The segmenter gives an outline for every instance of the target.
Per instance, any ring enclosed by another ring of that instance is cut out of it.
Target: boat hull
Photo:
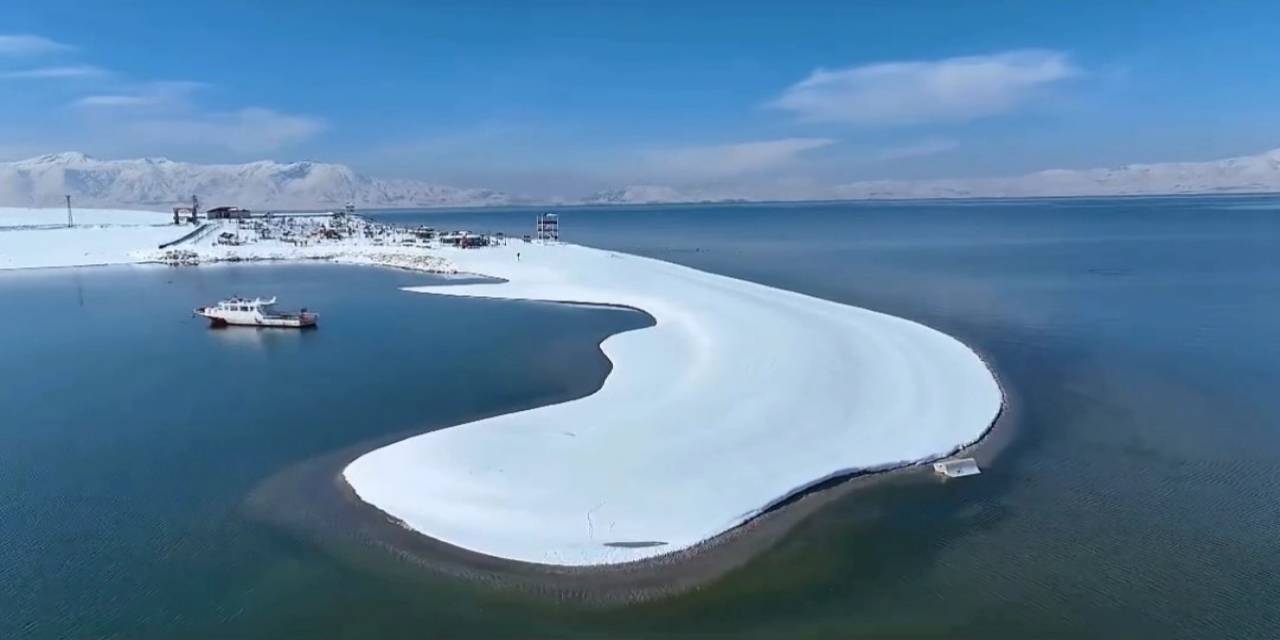
[[[218,328],[233,326],[267,328],[284,328],[301,329],[312,328],[317,325],[317,314],[306,313],[284,316],[247,316],[247,314],[237,314],[244,317],[236,317],[220,314],[215,311],[204,308],[195,309],[195,314],[207,318],[210,322],[210,326]]]

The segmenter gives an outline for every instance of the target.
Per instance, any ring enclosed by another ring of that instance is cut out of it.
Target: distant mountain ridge
[[[1259,193],[1280,192],[1280,148],[1260,154],[1200,162],[1180,162],[1124,165],[1119,167],[1075,170],[1057,169],[1009,177],[917,180],[873,180],[857,181],[819,189],[797,198],[794,194],[776,198],[744,197],[739,195],[681,189],[657,185],[638,185],[599,192],[585,199],[584,204],[651,204],[777,200],[848,200],[1043,197]]]
[[[260,161],[241,164],[194,164],[159,158],[124,160],[98,160],[79,152],[64,152],[0,165],[0,206],[60,206],[66,193],[80,206],[164,209],[198,195],[206,206],[230,204],[256,209],[299,209],[336,208],[350,202],[361,208],[460,207],[547,203],[494,190],[456,187],[406,179],[381,179],[364,176],[342,164]],[[1280,148],[1260,154],[1209,161],[1125,165],[1120,167],[1076,170],[1057,169],[1009,177],[958,179],[858,181],[775,197],[757,190],[749,198],[726,187],[713,191],[663,185],[629,185],[554,204],[620,205],[785,200],[846,200],[1205,194],[1219,193],[1280,192]]]
[[[366,177],[341,164],[260,161],[241,164],[194,164],[159,158],[120,160],[99,160],[78,152],[63,152],[0,165],[0,206],[57,206],[68,193],[79,206],[165,208],[189,200],[194,193],[206,206],[235,205],[259,209],[298,209],[338,207],[350,202],[362,207],[410,207],[509,205],[515,200],[505,193],[484,189],[467,189],[412,180],[386,180]]]
[[[1160,195],[1268,192],[1280,192],[1280,148],[1263,153],[1201,162],[1180,162],[1124,165],[1120,167],[1077,170],[1054,169],[1012,177],[972,179],[945,179],[912,181],[890,180],[853,182],[835,187],[833,197],[837,199],[881,199],[936,198]]]

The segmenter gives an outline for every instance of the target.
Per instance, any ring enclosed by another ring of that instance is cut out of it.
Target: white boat
[[[933,464],[934,472],[938,474],[949,478],[970,476],[979,474],[980,470],[976,462],[973,458],[962,458],[936,462]]]
[[[275,311],[276,297],[270,299],[258,298],[251,299],[235,298],[220,301],[215,305],[196,308],[193,313],[209,319],[215,328],[230,325],[245,326],[293,328],[315,327],[319,315],[308,311],[305,308],[295,314]]]

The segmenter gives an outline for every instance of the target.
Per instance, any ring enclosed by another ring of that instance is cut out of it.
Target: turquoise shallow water
[[[642,317],[620,311],[415,296],[394,289],[425,278],[399,272],[322,265],[73,270],[0,274],[0,311],[11,323],[0,342],[0,440],[0,637],[885,637],[1276,637],[1280,628],[1280,401],[1273,392],[1280,377],[1280,232],[1275,199],[1254,197],[931,203],[697,206],[561,210],[566,240],[652,256],[905,316],[949,332],[978,348],[997,368],[1015,403],[1016,423],[998,463],[974,481],[943,484],[903,478],[839,499],[804,522],[773,549],[700,592],[637,607],[594,612],[491,594],[461,583],[393,575],[338,557],[246,517],[239,506],[258,481],[295,462],[403,428],[450,424],[472,414],[584,394],[608,371],[594,344],[607,333],[644,325]],[[184,310],[230,293],[262,292],[322,310],[323,328],[307,334],[209,332]],[[525,233],[534,210],[378,214],[393,222]]]

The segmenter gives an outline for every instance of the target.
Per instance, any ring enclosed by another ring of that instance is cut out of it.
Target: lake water
[[[565,240],[651,256],[909,317],[958,336],[992,360],[1011,396],[1015,418],[1007,446],[982,476],[962,482],[891,481],[835,500],[745,567],[695,593],[639,606],[594,611],[499,595],[447,580],[388,575],[248,518],[242,502],[260,481],[295,463],[384,434],[452,424],[475,414],[554,401],[590,392],[609,368],[594,346],[604,335],[644,325],[643,317],[623,311],[413,295],[395,289],[430,278],[387,270],[319,265],[63,270],[0,274],[0,313],[9,321],[0,343],[0,542],[0,637],[687,637],[1270,638],[1280,634],[1280,291],[1280,200],[1261,197],[646,207],[561,210]],[[322,328],[307,333],[208,331],[183,310],[232,293],[265,293],[322,310]],[[390,222],[524,234],[532,227],[534,210],[378,213]]]

